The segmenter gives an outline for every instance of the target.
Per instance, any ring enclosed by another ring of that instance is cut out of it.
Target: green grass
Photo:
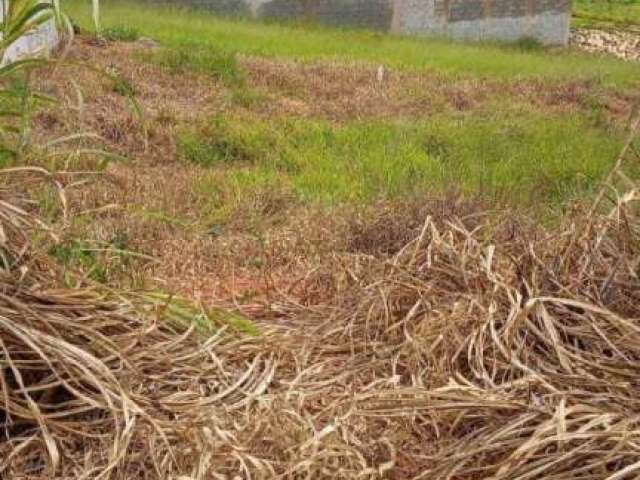
[[[111,87],[114,92],[125,97],[135,97],[137,94],[136,89],[132,82],[125,77],[121,73],[115,72],[110,79],[111,81]]]
[[[122,25],[114,25],[109,27],[102,30],[101,34],[106,40],[113,41],[133,42],[139,39],[140,35],[138,30],[134,28],[128,26]]]
[[[78,240],[74,240],[54,246],[49,253],[63,266],[73,268],[80,268],[86,272],[88,278],[101,283],[107,283],[109,279],[108,269],[99,259],[95,249],[85,242]]]
[[[102,13],[105,26],[121,25],[126,18],[127,26],[159,41],[168,47],[182,49],[212,49],[217,52],[238,53],[268,57],[293,58],[305,61],[336,59],[384,64],[393,67],[418,70],[430,69],[453,74],[467,74],[508,79],[539,77],[551,79],[586,79],[624,87],[636,85],[640,78],[640,66],[608,58],[598,58],[575,52],[550,52],[487,44],[474,44],[456,43],[442,40],[395,36],[360,30],[341,30],[311,26],[267,24],[252,21],[224,19],[199,11],[171,10],[131,3],[111,2],[103,6]],[[66,5],[75,20],[85,27],[90,28],[91,22],[89,3],[72,0]]]
[[[376,199],[391,199],[414,194],[435,195],[452,190],[522,206],[558,206],[568,199],[588,193],[610,168],[622,141],[622,132],[594,125],[592,121],[576,115],[551,117],[523,108],[498,112],[490,108],[465,116],[440,115],[417,122],[389,121],[356,121],[337,126],[322,120],[280,119],[262,120],[245,116],[226,116],[196,130],[185,131],[181,136],[180,150],[183,161],[195,162],[208,168],[209,173],[201,178],[196,189],[208,202],[209,213],[217,220],[232,213],[228,205],[246,205],[254,201],[256,195],[273,202],[279,192],[295,196],[300,202],[331,204],[347,203],[369,203]]]
[[[575,4],[576,24],[583,26],[591,26],[603,23],[609,23],[622,26],[635,26],[640,27],[640,0],[576,0]]]
[[[562,114],[539,111],[534,106],[512,105],[513,97],[490,100],[466,114],[445,109],[418,120],[351,120],[336,124],[327,120],[292,118],[273,113],[268,119],[249,110],[267,99],[253,91],[236,60],[237,53],[313,61],[328,59],[382,63],[405,69],[432,69],[442,73],[472,75],[503,80],[538,77],[552,81],[580,79],[593,81],[595,93],[604,84],[622,89],[634,87],[640,80],[640,66],[611,59],[561,51],[549,51],[525,43],[512,47],[484,44],[469,44],[386,35],[372,32],[276,24],[217,18],[202,12],[173,11],[122,3],[109,3],[103,10],[105,25],[118,24],[126,17],[130,27],[163,43],[164,48],[145,57],[179,75],[190,70],[210,74],[230,87],[231,106],[210,121],[180,126],[177,140],[179,160],[203,166],[204,172],[194,187],[205,222],[217,225],[247,212],[263,219],[296,203],[331,205],[347,203],[369,204],[377,200],[424,194],[434,196],[453,190],[469,195],[542,211],[561,209],[567,200],[588,195],[608,172],[623,141],[624,132],[607,123],[595,108],[577,108],[571,113]],[[73,3],[75,19],[89,23],[88,8]]]
[[[254,337],[260,337],[262,332],[259,326],[250,319],[238,313],[216,308],[205,308],[192,300],[161,292],[151,292],[144,295],[145,300],[164,310],[165,318],[178,326],[193,326],[200,332],[210,337],[224,328],[229,329],[234,333]]]
[[[196,47],[179,47],[175,48],[167,48],[143,56],[145,60],[162,66],[174,74],[184,73],[190,71],[207,74],[229,86],[243,86],[245,79],[242,71],[238,65],[235,54],[212,47],[208,48]]]

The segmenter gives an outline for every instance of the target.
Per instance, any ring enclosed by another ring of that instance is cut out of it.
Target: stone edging
[[[582,28],[580,29],[572,29],[570,43],[584,50],[594,53],[608,53],[625,60],[640,61],[640,34],[633,32],[622,30],[603,30]]]

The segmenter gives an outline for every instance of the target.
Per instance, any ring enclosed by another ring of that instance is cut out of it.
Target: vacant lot
[[[543,50],[527,41],[515,46],[467,44],[298,25],[268,25],[126,3],[105,3],[102,31],[96,36],[87,3],[72,3],[71,14],[82,30],[56,62],[4,85],[20,95],[1,99],[10,119],[21,106],[19,156],[2,155],[0,200],[0,476],[11,478],[261,479],[522,480],[536,478],[626,480],[640,472],[640,308],[638,120],[640,65],[569,50]]]

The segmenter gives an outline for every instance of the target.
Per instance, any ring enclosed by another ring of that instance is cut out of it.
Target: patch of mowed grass
[[[287,118],[265,120],[245,115],[224,117],[188,132],[188,152],[181,158],[209,167],[209,173],[201,177],[196,188],[216,213],[230,212],[229,206],[243,203],[255,193],[267,190],[290,192],[301,202],[335,204],[347,202],[362,203],[419,194],[437,195],[454,191],[524,207],[561,207],[568,199],[587,194],[596,186],[610,168],[622,143],[623,133],[608,127],[598,127],[585,118],[574,115],[548,117],[523,107],[498,115],[491,109],[460,116],[440,115],[424,121],[358,121],[337,125],[325,121]]]
[[[161,66],[175,74],[191,71],[210,75],[214,78],[223,82],[229,86],[240,87],[244,86],[245,78],[236,58],[235,54],[214,48],[190,47],[180,47],[178,48],[166,48],[159,51],[143,55],[142,59]]]
[[[238,19],[224,19],[205,12],[174,9],[124,2],[111,2],[104,6],[102,13],[105,26],[116,25],[124,18],[142,33],[162,42],[165,46],[174,49],[200,49],[269,57],[292,58],[307,61],[334,59],[384,64],[390,67],[419,70],[429,69],[456,74],[468,74],[513,79],[539,77],[558,80],[571,79],[583,79],[626,87],[637,85],[640,77],[640,66],[606,57],[600,58],[573,51],[525,49],[489,44],[475,44],[423,38],[395,36],[370,31],[337,29],[306,25],[268,24]],[[88,29],[91,24],[91,13],[87,3],[74,0],[66,4],[75,19]]]

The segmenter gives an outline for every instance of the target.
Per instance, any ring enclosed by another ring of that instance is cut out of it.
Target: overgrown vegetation
[[[0,69],[0,101],[3,107],[0,126],[0,168],[10,160],[19,159],[24,153],[30,142],[32,114],[40,103],[53,101],[51,97],[32,91],[30,83],[31,77],[34,70],[44,62],[39,59],[6,59],[7,52],[16,40],[49,22],[60,17],[60,12],[55,5],[47,3],[41,3],[37,0],[17,0],[9,3],[3,3],[2,21],[0,19],[0,60],[5,64]]]
[[[39,69],[36,77],[62,99],[36,119],[20,87],[9,97],[26,132],[52,140],[14,159],[13,168],[0,171],[0,477],[41,479],[88,478],[145,480],[243,478],[506,480],[535,478],[625,480],[640,473],[640,270],[639,117],[628,81],[614,75],[615,91],[589,82],[488,80],[412,74],[321,64],[301,72],[289,64],[238,57],[227,49],[190,50],[166,44],[161,50],[79,38],[78,57],[107,62],[110,82],[105,82],[98,69],[85,70]],[[94,137],[81,133],[92,126],[132,159],[97,173],[78,159],[96,155]],[[151,114],[142,139],[128,101],[134,92]],[[502,55],[526,55],[485,45],[487,72],[501,72]],[[438,91],[407,105],[404,94],[427,88]],[[56,148],[67,139],[79,140],[79,148],[63,153]],[[556,208],[553,224],[547,228],[537,218]],[[6,139],[24,138],[21,129],[8,128]],[[231,22],[229,29],[254,29],[258,26]],[[184,271],[199,285],[181,286]],[[533,49],[532,63],[549,54]],[[548,98],[537,101],[541,91],[554,86]],[[453,44],[451,55],[472,47]],[[330,31],[312,30],[312,35],[331,37]]]
[[[496,219],[480,211],[444,214],[429,210],[409,242],[383,254],[343,253],[320,259],[320,264],[260,308],[260,328],[243,315],[225,316],[158,293],[124,297],[88,289],[56,290],[57,278],[29,240],[41,228],[14,193],[14,185],[26,186],[28,177],[9,177],[11,188],[0,190],[0,224],[7,240],[2,245],[0,338],[2,343],[1,472],[11,477],[62,478],[87,472],[113,479],[124,476],[158,480],[176,476],[230,476],[240,471],[253,478],[379,478],[380,472],[395,478],[513,478],[536,475],[571,478],[578,472],[591,478],[620,479],[637,472],[640,458],[637,435],[638,395],[635,383],[640,355],[638,255],[638,192],[635,186],[605,206],[605,189],[590,209],[567,218],[567,224],[550,232],[507,215]],[[624,154],[607,181],[628,180],[620,168]],[[411,212],[393,211],[394,222]],[[376,242],[375,228],[368,231],[368,242]],[[282,318],[287,325],[268,326]]]

